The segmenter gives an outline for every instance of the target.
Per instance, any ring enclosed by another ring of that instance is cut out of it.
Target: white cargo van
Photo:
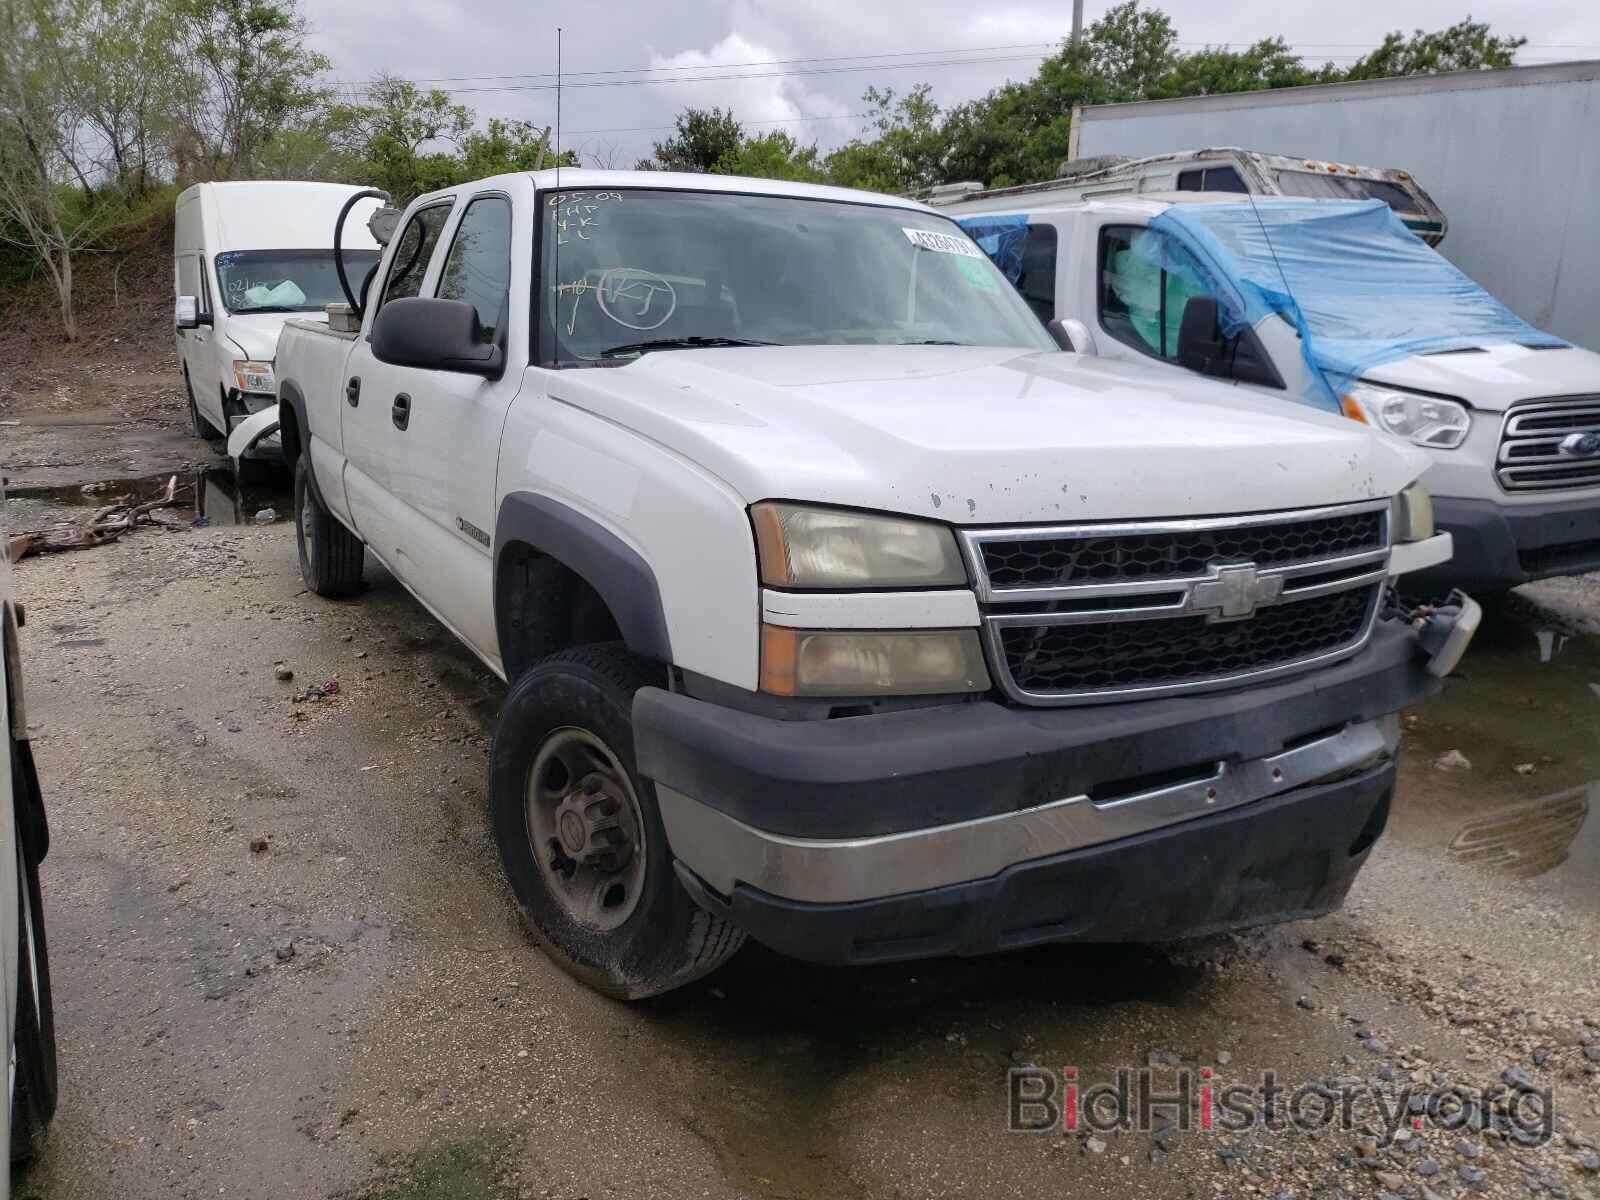
[[[241,419],[277,403],[273,364],[279,332],[290,316],[323,319],[326,304],[344,300],[334,264],[332,230],[342,207],[359,187],[311,182],[245,181],[195,184],[181,193],[176,202],[174,258],[176,344],[196,437],[226,436]],[[345,264],[357,283],[378,262],[379,248],[366,228],[367,209],[360,209],[346,226]],[[378,199],[362,202],[375,210]]]

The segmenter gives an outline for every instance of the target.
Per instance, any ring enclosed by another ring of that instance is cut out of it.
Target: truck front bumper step
[[[1395,769],[1391,761],[1350,779],[1306,787],[1186,823],[1014,866],[985,879],[879,899],[827,904],[795,902],[740,883],[729,897],[716,893],[680,863],[678,877],[700,904],[733,920],[759,941],[787,955],[822,963],[853,964],[996,952],[1052,942],[1139,942],[1162,941],[1321,915],[1339,907],[1388,818]]]
[[[785,900],[820,903],[859,901],[986,878],[1012,866],[1187,821],[1371,767],[1390,758],[1399,744],[1398,721],[1389,718],[1349,726],[1271,756],[1240,763],[1215,761],[1197,765],[1188,778],[1111,795],[1081,793],[1024,810],[947,825],[873,837],[842,839],[795,838],[757,829],[666,786],[657,786],[658,803],[669,841],[678,860],[715,891],[730,896],[740,883]]]

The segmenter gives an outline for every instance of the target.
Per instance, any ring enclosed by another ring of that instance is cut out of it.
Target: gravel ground
[[[753,946],[710,981],[633,1008],[596,998],[547,963],[519,925],[483,820],[486,747],[502,688],[377,567],[361,600],[333,605],[302,590],[289,526],[193,529],[179,519],[99,550],[22,562],[30,716],[54,834],[44,879],[61,1045],[62,1105],[47,1154],[17,1188],[21,1197],[291,1197],[480,1198],[640,1196],[901,1197],[1093,1195],[1432,1196],[1599,1196],[1600,1060],[1600,826],[1586,817],[1600,795],[1600,649],[1525,603],[1500,611],[1445,694],[1409,715],[1403,787],[1391,825],[1342,913],[1320,921],[1171,947],[1051,949],[991,959],[847,970],[801,965]],[[1339,1131],[1006,1132],[1009,1068],[1076,1066],[1085,1084],[1150,1064],[1156,1084],[1208,1066],[1215,1087],[1272,1072],[1291,1089],[1310,1080],[1379,1089],[1391,1106],[1446,1080],[1480,1089],[1503,1078],[1552,1089],[1552,1138],[1524,1147],[1504,1130],[1405,1128],[1392,1140]],[[1453,749],[1470,767],[1435,767]]]

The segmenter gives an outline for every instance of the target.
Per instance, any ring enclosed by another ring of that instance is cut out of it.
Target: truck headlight
[[[853,696],[918,695],[988,691],[990,684],[976,630],[810,631],[763,625],[761,652],[761,689],[771,694],[790,696]]]
[[[1419,481],[1411,485],[1398,494],[1394,501],[1394,542],[1412,542],[1425,540],[1434,536],[1435,532],[1431,494],[1425,485]]]
[[[1464,442],[1470,429],[1470,415],[1465,405],[1452,400],[1366,383],[1355,383],[1344,398],[1342,408],[1346,415],[1424,447],[1454,449]]]
[[[267,361],[249,360],[235,360],[233,366],[237,385],[240,391],[276,395],[275,380],[272,363]]]
[[[953,533],[948,527],[930,522],[844,510],[765,501],[752,507],[751,516],[756,536],[762,582],[769,586],[806,589],[935,587],[966,585],[967,575]]]

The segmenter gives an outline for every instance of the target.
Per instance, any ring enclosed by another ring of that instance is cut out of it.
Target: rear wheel
[[[313,593],[328,598],[343,598],[355,594],[360,589],[364,560],[363,543],[323,507],[310,480],[306,460],[303,454],[295,461],[293,490],[298,554],[304,582]]]
[[[11,1062],[12,1077],[11,1160],[15,1165],[31,1161],[41,1150],[57,1104],[57,1065],[52,996],[37,858],[43,843],[26,835],[21,813],[15,817],[17,828],[18,941],[17,1008],[13,1031]],[[20,790],[32,776],[31,770],[24,775],[21,760],[12,748],[13,779],[19,789],[18,802],[25,800]]]
[[[745,938],[743,931],[699,907],[677,880],[651,783],[636,772],[631,721],[632,698],[638,687],[662,681],[662,669],[629,653],[617,642],[556,653],[525,674],[507,694],[491,755],[490,816],[504,867],[529,928],[560,967],[606,995],[634,1000],[674,989],[712,971],[739,950]]]

